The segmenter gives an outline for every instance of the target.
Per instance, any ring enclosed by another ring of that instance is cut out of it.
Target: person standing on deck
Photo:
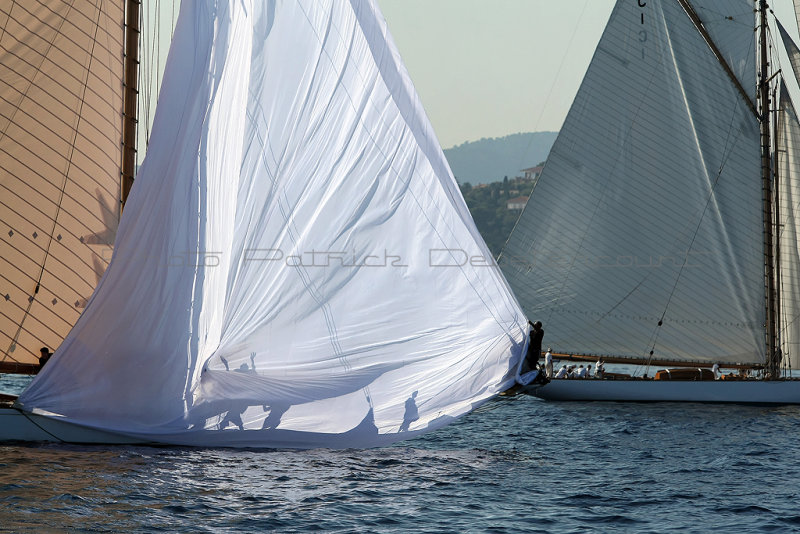
[[[553,379],[553,360],[550,347],[549,346],[545,355],[545,372],[548,379]]]
[[[40,369],[44,366],[53,354],[54,353],[50,352],[48,347],[41,347],[40,352],[39,361]]]

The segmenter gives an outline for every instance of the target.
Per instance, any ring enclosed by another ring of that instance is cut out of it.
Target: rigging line
[[[7,134],[7,130],[14,122],[14,118],[20,107],[21,99],[14,109],[5,126],[0,132],[0,140],[4,139]],[[3,26],[0,32],[0,42],[2,42],[6,34],[6,26],[11,19],[10,15],[13,10],[15,5],[17,5],[17,1],[14,0],[8,11],[9,15],[6,20],[6,25]],[[30,79],[28,86],[23,93],[23,99],[33,83]]]
[[[53,218],[53,228],[49,234],[49,239],[34,291],[34,295],[38,293],[46,262],[49,255],[49,250],[52,243],[58,216],[61,209],[61,204],[68,179],[69,170],[72,164],[72,159],[75,149],[73,142],[62,186],[56,214]],[[35,299],[32,295],[28,300],[28,304],[19,322],[17,330],[12,338],[11,343],[0,361],[4,361],[8,358],[17,361],[10,353],[15,346],[25,321],[30,315],[30,310]],[[41,71],[42,64],[48,56],[50,50],[55,47],[55,40],[61,33],[61,29],[67,22],[67,14],[61,18],[58,30],[54,32],[46,50],[42,55],[42,60],[37,68],[37,72]],[[97,33],[99,29],[99,17],[102,12],[95,3],[98,18],[95,25],[95,33],[92,45],[92,51],[89,58],[90,64],[93,57],[94,46],[97,41]],[[89,71],[87,67],[83,88],[83,93],[81,98],[80,109],[82,109],[85,99],[86,88],[88,84]],[[33,84],[33,75],[25,92],[26,96]],[[74,130],[73,141],[77,137],[77,125]],[[77,121],[80,122],[81,117],[79,112]],[[13,114],[20,109],[18,105]],[[70,5],[68,12],[73,9]]]
[[[654,329],[654,333],[651,337],[652,343],[652,348],[649,355],[651,358],[654,352],[658,340],[663,322],[687,262],[689,253],[692,249],[703,221],[710,205],[721,176],[727,162],[733,152],[733,148],[741,133],[741,129],[734,130],[737,132],[736,138],[733,143],[729,143],[734,128],[732,128],[736,115],[736,108],[739,106],[734,106],[727,137],[725,142],[727,150],[723,150],[724,155],[715,179],[710,190],[702,213],[695,228],[694,233],[688,247],[674,284],[672,289],[669,295],[660,319],[657,325]]]
[[[788,113],[791,108],[793,112],[793,107],[788,109],[782,95],[779,99],[779,105],[776,109],[776,117],[775,121],[776,131],[775,135],[776,147],[775,156],[776,172],[785,180],[791,176],[791,160],[788,156],[790,151],[788,146],[781,150],[781,141],[786,145],[786,131],[789,130],[791,138],[791,131],[795,129],[791,119],[796,120],[796,116]],[[790,213],[784,224],[780,217],[780,213],[776,215],[777,247],[785,239],[784,232],[789,227],[794,228],[794,214],[797,208],[790,205],[787,209]],[[796,316],[790,319],[782,309],[777,333],[780,339],[797,318]],[[782,261],[780,261],[777,268],[779,276],[778,283],[778,294],[784,294],[788,293],[787,284],[783,272]],[[788,171],[784,174],[781,170],[785,165]],[[781,81],[785,86],[785,81],[782,77]]]
[[[53,434],[44,428],[30,417],[28,413],[23,411],[18,408],[14,408],[30,422],[48,435],[52,437],[59,443],[64,443],[64,441]]]
[[[417,95],[409,93],[405,90],[397,91],[388,91],[401,117],[407,125],[415,140],[417,145],[432,167],[444,194],[458,207],[457,212],[467,225],[474,224],[461,194],[457,183],[449,169],[442,168],[438,169],[439,163],[446,167],[447,163],[439,145],[435,142],[434,154],[431,154],[431,139],[429,133],[435,136],[428,120],[423,119],[426,126],[421,133],[413,126],[417,121],[404,112],[400,100],[405,98],[411,101],[413,105],[417,105],[424,116],[424,111]],[[449,217],[442,217],[442,231],[438,228],[434,228],[431,219],[427,214],[423,214],[441,243],[445,244],[444,230],[448,230],[450,238],[458,238],[457,233],[448,222]],[[467,245],[476,245],[481,248],[484,255],[494,259],[477,230],[468,232],[471,237]],[[477,285],[486,290],[486,283],[481,277],[477,281],[471,280],[461,264],[458,270],[476,294],[480,295]],[[498,306],[490,306],[484,298],[480,297],[484,306],[498,325],[503,326],[503,321],[497,317],[501,312]],[[421,208],[422,204],[417,196],[410,187],[413,175],[403,182],[417,206]],[[351,5],[354,9],[356,20],[362,34],[365,35],[365,22],[355,9],[355,1],[351,0]],[[380,54],[370,45],[369,50],[377,65],[382,64],[383,60]],[[387,90],[389,89],[384,68],[378,68],[377,72]],[[498,283],[504,283],[502,275],[491,277],[495,288]],[[516,314],[506,299],[505,304],[505,311]],[[443,214],[443,210],[437,203],[435,207],[439,215]],[[393,65],[400,73],[406,69]],[[392,165],[391,169],[394,174],[399,176],[397,171]],[[374,135],[364,127],[374,142]],[[387,156],[376,142],[375,146],[381,150],[382,155]],[[346,88],[346,93],[352,102],[352,96]],[[338,27],[334,26],[333,30],[340,34]],[[363,79],[361,69],[356,69]],[[374,103],[370,101],[371,107],[376,108]],[[383,117],[383,113],[378,113],[379,117]],[[363,121],[359,118],[359,123],[363,125]],[[459,241],[458,248],[462,248]],[[424,142],[420,141],[421,135]]]
[[[10,116],[6,121],[6,125],[0,132],[0,141],[6,137],[8,128],[15,123],[14,120],[16,115],[20,110],[21,103],[27,95],[33,85],[33,77],[31,77],[24,91],[20,91],[22,98],[19,99]],[[60,30],[66,21],[63,17],[58,28],[54,33],[48,46],[48,48],[53,48],[56,36],[60,35]],[[45,52],[41,56],[41,60],[37,68],[37,72],[41,70],[42,64],[45,60],[47,56]],[[8,12],[10,14],[6,21],[11,20],[10,15],[18,2],[15,1]],[[0,38],[4,37],[6,32],[6,27],[4,26],[0,35]]]
[[[784,237],[784,232],[790,227],[790,223],[794,223],[796,219],[796,213],[800,212],[800,198],[791,210],[792,213],[786,221],[786,224],[779,224],[777,231],[778,232],[777,236],[779,240]],[[791,124],[791,119],[783,119],[783,122],[789,121],[789,123],[786,127],[791,130],[797,132],[799,128],[800,124],[797,119],[797,113],[790,95],[789,100],[789,104],[793,113],[791,116],[794,120],[794,124]],[[778,157],[777,161],[780,161],[780,157],[781,153],[788,154],[789,150],[788,149],[778,150]],[[780,57],[776,55],[773,60],[780,66]],[[783,109],[775,109],[776,116],[778,112],[783,111]],[[782,83],[785,85],[785,79],[781,76]],[[794,168],[796,166],[786,163],[787,167],[790,166]],[[800,136],[796,132],[794,136],[800,138]],[[788,116],[785,110],[783,114]],[[792,152],[798,152],[795,148]],[[778,117],[776,121],[781,119]],[[783,134],[781,137],[785,137]],[[788,156],[783,157],[788,158]]]
[[[574,270],[575,264],[578,258],[579,252],[587,238],[588,231],[600,209],[601,201],[607,191],[609,186],[610,180],[603,180],[604,185],[597,202],[595,202],[593,211],[587,222],[581,239],[571,259],[554,302],[549,308],[546,321],[549,322],[563,295],[569,277]],[[637,124],[644,105],[644,99],[642,99],[637,107],[629,124],[626,134],[626,139],[632,135],[633,128]],[[610,171],[608,173],[608,177],[616,169],[619,161],[623,158],[623,154],[618,152]],[[657,69],[653,68],[647,86],[648,90],[655,82]],[[543,177],[544,171],[542,171],[542,175],[538,177],[537,186]],[[523,214],[530,204],[530,200],[523,209]],[[608,23],[615,17],[613,11]],[[517,225],[522,218],[522,214],[520,214]],[[597,52],[601,49],[598,43]],[[580,87],[578,93],[580,94]],[[569,112],[567,116],[569,119]]]
[[[151,25],[152,37],[150,41],[150,48],[147,63],[147,73],[149,77],[144,102],[139,101],[139,105],[142,109],[145,120],[145,126],[144,130],[145,138],[145,153],[150,141],[152,125],[151,119],[153,114],[152,106],[153,102],[153,93],[156,93],[156,102],[160,83],[159,70],[160,62],[158,54],[161,46],[161,33],[159,30],[161,23],[161,2],[157,1],[152,16]],[[143,34],[140,34],[140,40],[144,38]],[[144,9],[141,16],[144,16]]]
[[[59,335],[58,332],[49,326],[43,324],[42,328],[52,335],[57,336]],[[4,312],[0,312],[0,317],[6,319],[13,324],[14,321],[12,317]],[[12,308],[11,313],[13,313],[14,309],[19,310],[24,309],[19,305],[12,302]],[[22,330],[27,334],[29,334],[33,337],[35,337],[35,333],[23,327]],[[61,317],[57,317],[64,323],[67,323]],[[28,349],[24,349],[29,351],[32,354],[36,354]],[[72,325],[66,324],[67,329]]]
[[[550,99],[555,88],[556,83],[560,77],[560,73],[565,63],[579,27],[585,13],[586,8],[588,4],[588,0],[586,0],[583,6],[576,22],[573,28],[572,34],[561,58],[556,74],[550,87],[547,95],[542,105],[540,105],[540,112],[534,124],[534,132],[538,131],[539,125],[545,110],[549,108]],[[531,135],[528,143],[519,160],[518,166],[522,166],[533,142],[534,136]]]
[[[783,334],[800,319],[800,315],[796,314],[790,318],[785,312],[785,311],[781,314],[782,324],[779,330],[779,334]],[[795,214],[800,207],[800,204],[793,206],[792,214],[780,230],[779,239],[786,239],[783,232],[791,226],[794,226],[795,218]],[[786,277],[782,276],[780,282],[782,294],[790,290],[786,288],[792,285],[791,282],[786,282]]]
[[[145,147],[147,142],[149,117],[149,113],[144,103],[150,101],[150,84],[147,75],[151,69],[151,61],[152,54],[146,47],[142,46],[142,42],[147,43],[151,43],[156,39],[150,39],[149,35],[151,26],[149,9],[143,5],[139,13],[139,28],[140,30],[138,42],[140,51],[139,64],[139,94],[137,100],[137,117],[143,118],[144,126],[143,130],[145,137]],[[137,127],[137,146],[140,133]],[[154,4],[158,7],[158,1]]]
[[[300,265],[296,272],[311,298],[319,305],[328,329],[330,343],[335,354],[345,370],[350,371],[352,367],[339,340],[339,332],[329,305],[323,298],[323,290],[304,266]],[[286,186],[275,192],[276,204],[285,223],[283,227],[283,235],[287,236],[295,248],[304,233],[297,227],[293,209],[289,199],[286,194]],[[260,128],[257,128],[254,134],[258,137],[262,145],[267,146],[268,131],[262,133]],[[277,168],[284,166],[285,151],[280,154],[280,158],[273,157]],[[268,170],[269,166],[264,158],[266,152],[262,150],[260,160],[263,168]],[[272,173],[268,171],[267,173],[273,183],[273,187],[277,187],[277,181]],[[264,110],[259,104],[258,111],[266,117]],[[262,124],[267,124],[268,120],[264,120]]]
[[[706,43],[738,92],[741,98],[747,103],[748,107],[755,117],[760,117],[755,105],[728,64],[724,56],[720,51],[703,23],[700,19],[689,0],[678,0],[678,3],[688,16],[698,32]]]
[[[459,271],[481,301],[484,306],[497,324],[503,326],[502,321],[498,318],[499,312],[497,306],[491,306],[478,290],[475,281],[470,278],[465,270],[463,265],[458,265]],[[401,106],[397,102],[397,96],[390,91],[389,92],[401,116],[408,126],[408,131],[413,135],[418,146],[433,167],[433,158],[429,157],[427,152],[417,138],[409,120],[401,110]],[[414,177],[412,174],[408,179],[403,182],[408,188],[408,193],[417,205],[421,208],[422,204],[416,194],[410,188],[410,184]],[[361,118],[358,123],[372,140],[375,147],[379,148],[383,157],[388,157],[387,155],[376,141],[372,132],[366,128]],[[446,243],[442,232],[434,226],[429,216],[420,210],[441,243]],[[312,29],[323,45],[324,41],[320,36],[310,18],[304,8],[304,13]],[[355,101],[349,90],[342,85],[342,89],[345,91],[352,106],[355,108]],[[330,63],[336,65],[326,47],[323,46],[322,51]],[[335,31],[343,40],[345,37],[336,24],[331,24],[331,31]],[[356,13],[356,20],[363,36],[364,32],[363,23]],[[376,72],[385,85],[386,83],[383,71],[379,67]],[[449,232],[451,237],[455,237],[456,235],[453,229],[448,225],[444,226]],[[395,175],[399,177],[398,171],[393,166],[388,167]],[[484,280],[479,280],[481,286],[485,288]],[[362,80],[365,78],[359,69]],[[442,213],[441,209],[437,205],[437,210]],[[445,195],[450,193],[445,189]],[[505,307],[509,308],[507,302]],[[374,52],[371,52],[374,58]],[[452,251],[450,256],[453,257]]]

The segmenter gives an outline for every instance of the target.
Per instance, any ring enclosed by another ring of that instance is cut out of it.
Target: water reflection
[[[471,414],[442,429],[393,447],[358,450],[259,451],[247,450],[131,447],[0,446],[0,531],[229,532],[322,530],[342,532],[453,531],[594,532],[663,531],[666,524],[676,532],[705,532],[736,524],[736,531],[792,531],[800,524],[791,499],[800,468],[794,460],[799,449],[795,439],[800,407],[761,408],[679,404],[557,403],[524,397],[490,401]],[[692,506],[693,514],[675,513]]]

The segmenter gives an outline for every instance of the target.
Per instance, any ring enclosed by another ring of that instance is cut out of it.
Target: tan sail
[[[0,240],[0,345],[0,365],[36,362],[41,346],[56,349],[79,316],[108,264],[119,218],[120,173],[123,107],[124,7],[120,1],[68,2],[61,0],[1,1],[0,6]]]

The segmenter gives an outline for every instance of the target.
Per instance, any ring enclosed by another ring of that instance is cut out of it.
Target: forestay
[[[500,258],[501,267],[530,319],[542,320],[553,351],[644,358],[649,357],[690,361],[758,363],[764,359],[764,259],[758,125],[752,111],[678,1],[620,2],[616,5],[586,75],[538,183]],[[749,92],[755,86],[753,16],[751,1],[701,1],[691,3],[742,87]]]
[[[233,1],[183,2],[170,54],[148,153],[124,213],[110,266],[78,324],[20,400],[24,409],[62,414],[69,421],[163,442],[196,445],[287,447],[355,447],[384,444],[439,427],[512,384],[524,337],[524,318],[473,223],[375,2],[363,0]]]

